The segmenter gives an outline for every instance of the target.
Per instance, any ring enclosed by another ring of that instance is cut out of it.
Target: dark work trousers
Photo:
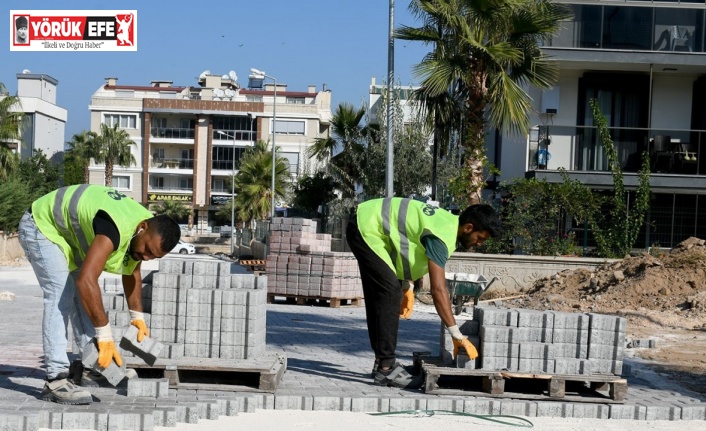
[[[394,365],[399,323],[399,316],[402,297],[402,292],[399,281],[395,273],[367,244],[362,237],[355,220],[351,220],[346,229],[347,241],[359,264],[363,288],[369,339],[376,358],[380,359],[380,367],[388,367]]]

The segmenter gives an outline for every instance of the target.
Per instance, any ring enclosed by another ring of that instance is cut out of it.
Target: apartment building
[[[21,142],[17,142],[12,145],[14,150],[20,153],[22,159],[30,158],[35,149],[41,149],[48,158],[56,162],[62,161],[63,157],[65,138],[65,125],[68,115],[67,110],[57,105],[57,92],[58,80],[46,74],[33,74],[28,69],[16,75],[18,87],[17,93],[20,103],[12,107],[12,111],[20,111],[24,113],[24,118],[20,130]],[[0,93],[0,98],[4,97]]]
[[[706,238],[706,96],[705,8],[704,2],[596,1],[575,1],[557,0],[570,5],[575,15],[543,50],[560,64],[561,76],[555,88],[545,91],[531,91],[538,114],[534,120],[535,127],[528,137],[501,136],[489,143],[488,157],[502,170],[500,181],[518,177],[532,177],[554,182],[563,182],[559,169],[566,169],[570,176],[595,189],[611,189],[613,183],[606,156],[593,123],[589,101],[596,98],[608,122],[624,174],[625,184],[634,193],[642,152],[649,152],[651,168],[651,208],[644,231],[638,241],[637,247],[663,246],[670,247],[691,236]],[[580,239],[582,226],[572,226]]]
[[[260,139],[271,144],[273,136],[282,156],[288,158],[293,181],[307,166],[305,151],[316,139],[328,136],[331,117],[331,92],[325,89],[317,92],[314,85],[303,91],[289,91],[286,84],[268,84],[251,76],[247,86],[241,88],[234,71],[222,76],[204,71],[198,78],[198,86],[175,86],[172,81],[152,81],[150,85],[119,85],[116,78],[110,78],[91,96],[91,131],[100,132],[100,124],[116,125],[128,132],[135,144],[133,151],[137,164],[131,167],[115,167],[113,186],[146,205],[169,201],[179,201],[193,208],[195,228],[200,232],[206,232],[216,225],[215,212],[232,197],[231,179],[237,172],[238,163],[245,150]],[[104,165],[92,165],[89,183],[104,184]]]

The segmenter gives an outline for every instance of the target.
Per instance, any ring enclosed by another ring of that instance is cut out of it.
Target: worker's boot
[[[41,399],[45,401],[50,401],[62,404],[76,405],[83,404],[91,404],[93,400],[91,393],[76,386],[69,378],[69,373],[61,373],[56,378],[46,382],[41,394]]]

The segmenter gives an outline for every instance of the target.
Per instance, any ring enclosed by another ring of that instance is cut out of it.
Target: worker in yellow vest
[[[67,322],[71,321],[75,339],[81,351],[95,336],[99,353],[98,366],[106,368],[114,361],[119,366],[123,366],[103,304],[98,279],[103,271],[122,275],[122,282],[131,317],[131,324],[138,328],[138,341],[149,335],[142,309],[142,280],[140,269],[142,261],[163,257],[178,243],[181,233],[178,223],[166,216],[153,216],[146,208],[124,194],[111,188],[95,185],[74,185],[55,190],[36,200],[22,217],[18,229],[19,240],[40,284],[44,296],[43,334],[44,361],[47,375],[47,381],[41,394],[43,400],[66,404],[89,404],[93,401],[90,392],[77,386],[99,386],[101,375],[88,370],[79,376],[69,376],[70,365],[67,353]]]
[[[408,368],[397,362],[395,354],[400,316],[408,317],[411,312],[414,300],[413,289],[406,289],[404,296],[402,286],[409,286],[407,280],[418,280],[428,272],[431,284],[431,292],[435,308],[453,340],[455,356],[461,347],[465,349],[469,357],[476,358],[478,353],[467,337],[461,334],[454,317],[445,279],[445,263],[459,244],[464,249],[482,245],[488,238],[499,235],[500,225],[497,214],[491,206],[484,204],[470,206],[458,216],[420,201],[400,198],[372,199],[357,206],[355,215],[348,224],[346,233],[348,243],[358,262],[363,286],[369,339],[376,359],[373,375],[374,383],[379,385],[406,388],[415,388],[421,385],[423,376],[410,373]]]

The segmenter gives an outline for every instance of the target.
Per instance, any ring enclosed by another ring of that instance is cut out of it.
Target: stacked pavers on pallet
[[[150,336],[164,345],[159,357],[168,359],[191,358],[251,359],[264,355],[266,348],[266,323],[267,277],[248,274],[230,274],[231,263],[207,260],[161,259],[158,271],[150,275],[152,283],[143,283],[143,309],[146,323],[150,330]],[[120,340],[130,326],[130,318],[120,279],[106,278],[103,282],[103,302],[113,329],[113,336]],[[119,353],[127,357],[135,356],[132,352],[121,348]],[[78,353],[78,348],[74,344],[74,353]]]
[[[302,297],[354,299],[363,297],[358,265],[353,254],[346,252],[330,252],[331,236],[327,234],[316,234],[316,221],[298,218],[274,218],[270,235],[270,253],[267,258],[266,271],[268,278],[268,294],[292,297]]]
[[[534,373],[559,374],[613,374],[618,375],[622,373],[626,325],[626,318],[592,313],[575,313],[484,307],[475,307],[472,320],[464,322],[457,318],[460,329],[478,349],[479,357],[474,361],[462,361],[457,366],[487,370],[501,370]],[[442,360],[451,363],[452,340],[442,329]]]

